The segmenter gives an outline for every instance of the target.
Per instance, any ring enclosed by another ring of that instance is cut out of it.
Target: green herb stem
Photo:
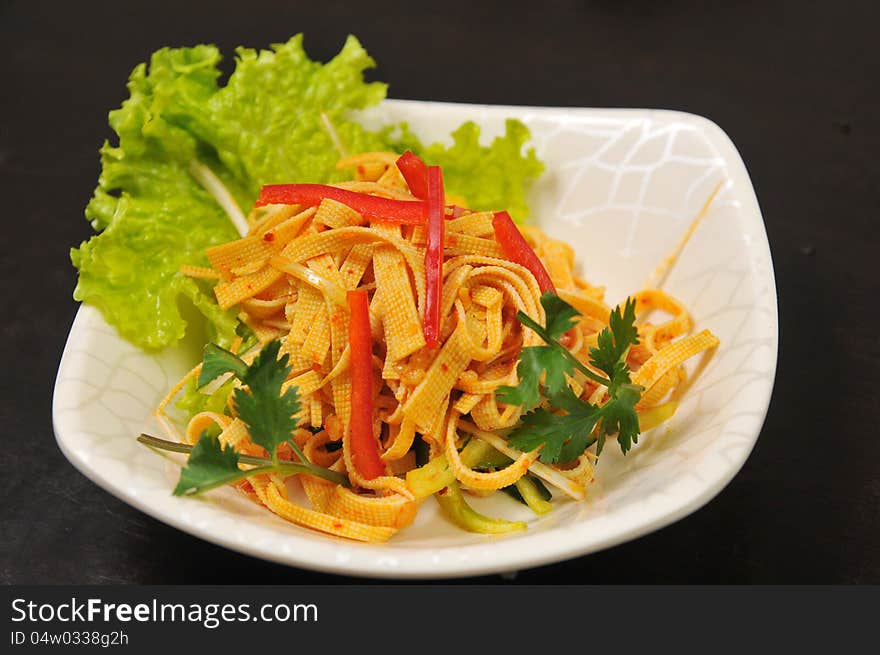
[[[610,380],[597,374],[590,369],[577,359],[571,351],[550,335],[545,327],[540,325],[530,317],[524,311],[519,311],[516,316],[521,323],[535,332],[549,345],[555,346],[573,366],[591,380],[606,387],[610,386],[611,382]]]
[[[240,479],[263,473],[302,474],[308,474],[348,487],[350,483],[347,477],[341,473],[309,463],[285,462],[276,463],[268,458],[239,454],[239,463],[255,466],[256,468],[242,470]],[[189,454],[194,449],[192,445],[162,439],[148,434],[142,433],[136,440],[147,446],[167,451]],[[235,479],[225,479],[218,484],[202,488],[201,491],[235,481]]]
[[[558,342],[554,342],[554,345],[558,345],[563,351],[566,358],[574,365],[576,369],[583,373],[586,377],[601,385],[606,387],[610,386],[611,381],[608,379],[595,373],[587,367],[571,353],[571,351]]]

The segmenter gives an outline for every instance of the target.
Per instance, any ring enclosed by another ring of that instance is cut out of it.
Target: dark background
[[[744,469],[717,498],[691,516],[652,535],[591,556],[519,573],[516,582],[545,583],[653,582],[676,583],[880,583],[880,447],[878,413],[877,233],[880,76],[877,3],[822,2],[540,1],[521,11],[514,2],[353,3],[324,0],[305,2],[0,2],[0,183],[4,245],[0,251],[0,283],[5,307],[2,331],[0,510],[0,581],[8,583],[262,583],[339,582],[343,579],[262,562],[206,543],[151,519],[103,492],[68,465],[54,442],[50,417],[51,392],[65,337],[77,308],[70,295],[76,281],[67,250],[91,234],[82,212],[98,177],[98,147],[110,134],[105,115],[127,95],[123,85],[131,68],[160,46],[215,42],[228,54],[235,45],[264,46],[303,31],[311,56],[325,60],[337,52],[348,32],[356,33],[380,65],[377,77],[390,83],[391,97],[510,104],[671,108],[705,115],[723,126],[739,149],[752,176],[769,234],[778,283],[781,341],[776,387],[764,430]]]

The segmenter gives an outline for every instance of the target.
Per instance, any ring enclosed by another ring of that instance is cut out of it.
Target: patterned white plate
[[[626,458],[610,446],[603,455],[587,502],[562,501],[552,513],[539,519],[507,496],[476,502],[483,512],[529,521],[527,532],[502,538],[463,533],[444,519],[431,498],[422,506],[415,523],[384,545],[366,545],[321,535],[285,522],[230,489],[215,490],[199,500],[172,497],[178,464],[134,442],[139,432],[161,433],[150,417],[152,408],[170,385],[197,361],[202,343],[197,333],[176,348],[150,355],[123,341],[94,308],[82,306],[72,326],[57,377],[53,410],[54,426],[60,449],[81,472],[111,493],[156,518],[209,541],[259,557],[301,567],[337,573],[393,578],[436,578],[510,571],[582,555],[634,538],[671,523],[704,505],[733,478],[754,446],[769,405],[777,358],[777,309],[773,269],[763,221],[748,174],[733,144],[717,125],[696,115],[665,111],[507,107],[388,100],[363,116],[368,123],[405,120],[425,139],[442,139],[463,120],[473,120],[484,128],[484,139],[502,132],[505,118],[516,117],[528,125],[547,171],[533,189],[531,204],[536,221],[548,232],[573,244],[588,280],[607,286],[609,302],[618,302],[637,289],[678,238],[720,180],[725,182],[709,213],[663,287],[688,305],[699,328],[710,328],[721,340],[721,348],[707,361],[671,423],[646,434]]]

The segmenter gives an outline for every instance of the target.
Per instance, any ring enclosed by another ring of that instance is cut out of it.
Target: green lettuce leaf
[[[522,152],[530,133],[518,121],[508,121],[506,134],[485,147],[479,144],[479,127],[468,122],[455,131],[451,148],[436,143],[425,148],[405,126],[391,126],[373,133],[351,120],[351,112],[379,103],[385,96],[386,84],[364,81],[364,71],[375,64],[354,36],[349,37],[339,54],[326,64],[310,61],[303,48],[301,34],[268,50],[237,49],[236,67],[224,86],[218,86],[220,54],[216,47],[165,48],[153,54],[149,63],[136,66],[128,83],[130,98],[110,114],[110,124],[119,139],[116,146],[106,142],[101,150],[102,173],[85,215],[100,233],[70,252],[80,276],[73,297],[98,307],[123,337],[144,348],[159,348],[176,343],[185,334],[189,304],[207,318],[209,339],[226,346],[236,332],[235,311],[220,311],[210,287],[179,275],[181,264],[205,265],[204,249],[238,236],[221,207],[188,172],[196,160],[211,169],[245,212],[251,207],[263,183],[330,182],[346,178],[350,173],[335,168],[339,155],[322,120],[325,113],[349,152],[411,149],[431,163],[443,166],[448,192],[464,197],[473,209],[508,209],[519,221],[526,216],[525,194],[528,183],[539,175],[542,168],[533,151]]]
[[[505,135],[496,137],[489,146],[480,146],[480,128],[469,120],[452,133],[453,145],[447,148],[438,142],[429,146],[421,153],[427,164],[442,166],[444,181],[448,193],[463,196],[471,209],[478,210],[499,210],[506,209],[517,222],[522,222],[528,215],[528,207],[525,198],[531,182],[538,178],[544,169],[532,148],[523,153],[523,148],[530,138],[530,131],[519,120],[507,119]]]
[[[152,56],[149,69],[143,63],[134,69],[128,85],[131,97],[110,114],[110,124],[119,137],[117,147],[106,142],[101,152],[103,173],[85,215],[101,233],[71,252],[72,263],[80,271],[74,298],[98,307],[123,337],[145,348],[159,348],[176,343],[185,333],[187,323],[181,311],[181,302],[191,302],[205,317],[214,342],[227,346],[236,330],[235,312],[222,312],[213,300],[213,294],[178,273],[181,264],[205,264],[204,249],[234,239],[238,235],[222,209],[188,172],[193,159],[207,164],[244,208],[250,208],[262,184],[272,181],[272,171],[285,181],[329,181],[346,175],[334,168],[338,155],[321,123],[320,113],[325,110],[345,142],[359,150],[384,148],[384,140],[342,117],[343,112],[377,102],[384,97],[385,85],[363,83],[363,70],[374,63],[352,36],[339,55],[326,66],[307,60],[298,35],[272,52],[240,49],[238,66],[223,89],[218,87],[220,53],[213,45],[159,50]]]
[[[175,402],[175,406],[187,413],[189,419],[198,413],[206,411],[222,414],[227,414],[227,403],[236,383],[234,379],[229,380],[217,388],[214,392],[207,394],[199,390],[196,380],[192,379],[183,389]],[[219,433],[219,428],[216,432],[208,431],[213,436]]]
[[[173,76],[188,93],[205,92],[204,88],[214,82],[203,71],[219,59],[215,48],[203,46],[191,49],[158,51],[152,58],[149,76],[144,65],[136,67],[128,84],[131,96],[120,108],[110,113],[110,123],[120,139],[116,147],[106,142],[101,150],[102,172],[93,198],[86,210],[86,215],[101,233],[71,252],[72,263],[80,270],[74,298],[98,307],[123,337],[144,348],[157,348],[174,343],[184,336],[186,322],[181,313],[181,303],[190,302],[208,319],[210,331],[222,344],[231,340],[237,323],[233,314],[220,311],[209,290],[178,274],[180,265],[205,263],[205,248],[235,238],[236,232],[216,202],[188,173],[189,162],[199,154],[199,143],[190,133],[164,120],[154,111],[154,78]]]
[[[328,117],[349,153],[386,149],[388,143],[378,134],[370,132],[347,118],[348,112],[373,106],[385,98],[387,86],[381,82],[364,83],[364,71],[374,67],[375,63],[355,37],[349,36],[339,54],[326,64],[310,61],[302,46],[302,35],[297,35],[284,44],[260,51],[244,48],[237,49],[237,65],[226,86],[221,89],[198,111],[190,111],[187,125],[193,132],[216,149],[221,162],[238,177],[247,182],[252,204],[263,184],[310,182],[322,183],[350,179],[350,171],[338,171],[336,165],[339,155],[322,119],[322,113]]]

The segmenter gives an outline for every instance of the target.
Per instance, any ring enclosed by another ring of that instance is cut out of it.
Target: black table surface
[[[781,338],[776,384],[770,411],[755,450],[731,484],[706,506],[668,528],[607,551],[519,573],[515,583],[879,583],[880,577],[880,440],[878,436],[878,244],[880,56],[876,34],[880,11],[874,2],[722,2],[623,0],[535,2],[520,10],[514,2],[357,3],[328,0],[317,2],[12,2],[0,0],[0,186],[4,208],[0,277],[7,316],[2,322],[2,460],[0,472],[0,582],[14,583],[337,583],[346,579],[263,562],[202,541],[147,517],[93,485],[67,462],[55,444],[50,417],[51,393],[65,338],[77,308],[71,296],[76,277],[67,250],[91,234],[82,212],[98,177],[98,145],[111,135],[105,115],[127,95],[123,85],[131,68],[161,46],[214,42],[228,54],[239,44],[262,47],[303,31],[310,54],[325,61],[337,51],[348,32],[356,33],[380,65],[377,77],[390,83],[391,97],[503,104],[669,108],[705,115],[723,127],[739,149],[753,180],[769,233],[778,287]]]

